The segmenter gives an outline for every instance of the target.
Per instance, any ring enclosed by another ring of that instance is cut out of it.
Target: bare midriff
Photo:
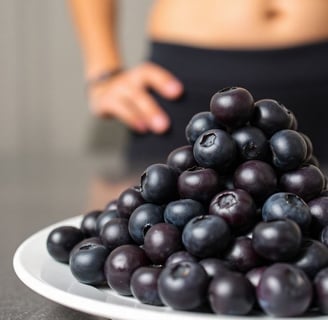
[[[285,47],[318,42],[328,40],[328,0],[157,0],[154,4],[150,12],[148,27],[148,33],[151,39],[158,41],[213,48],[270,48]]]

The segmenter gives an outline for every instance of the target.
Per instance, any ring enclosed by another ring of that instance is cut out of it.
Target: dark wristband
[[[89,88],[107,81],[116,75],[122,72],[124,70],[121,68],[116,68],[118,69],[111,70],[107,70],[103,72],[96,77],[92,79],[87,80],[87,87]]]

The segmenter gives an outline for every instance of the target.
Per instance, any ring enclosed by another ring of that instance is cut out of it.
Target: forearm
[[[114,70],[121,67],[122,62],[119,53],[115,30],[116,10],[116,0],[69,0],[70,7],[80,40],[82,48],[85,64],[85,73],[87,78],[91,79],[108,70]]]

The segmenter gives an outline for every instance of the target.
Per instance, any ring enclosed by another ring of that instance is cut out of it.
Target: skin
[[[320,41],[328,40],[328,0],[213,0],[158,0],[153,3],[147,24],[147,30],[150,38],[159,41],[209,48],[258,49],[280,48]],[[115,75],[108,80],[89,87],[90,110],[97,116],[117,118],[131,128],[141,133],[149,131],[158,134],[165,132],[170,126],[169,118],[148,92],[151,88],[167,99],[177,99],[183,92],[183,84],[171,73],[154,63],[144,62],[131,69],[125,70]],[[116,0],[69,0],[71,10],[80,39],[85,63],[85,76],[87,80],[95,79],[105,71],[121,69],[123,64],[118,48],[115,29],[116,11]]]

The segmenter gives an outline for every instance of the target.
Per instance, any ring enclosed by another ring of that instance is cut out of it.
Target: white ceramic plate
[[[160,307],[145,305],[140,303],[134,298],[120,296],[108,288],[97,288],[79,283],[71,274],[68,266],[57,262],[50,257],[46,249],[46,239],[51,230],[59,226],[64,225],[79,226],[82,216],[69,219],[48,227],[36,233],[23,242],[15,253],[13,263],[16,274],[25,285],[39,294],[53,301],[76,310],[98,316],[120,320],[169,320],[191,320],[222,320],[228,318],[232,320],[248,320],[270,318],[266,316],[250,316],[246,317],[230,316],[224,316],[209,314],[189,312],[175,311],[167,307]],[[328,317],[321,316],[319,320],[328,320]],[[273,318],[276,320],[280,318]]]

